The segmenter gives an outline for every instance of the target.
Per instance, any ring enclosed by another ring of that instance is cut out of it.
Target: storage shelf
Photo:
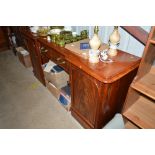
[[[139,128],[129,121],[128,120],[125,124],[125,129],[139,129]]]
[[[135,124],[141,128],[155,128],[155,105],[154,101],[150,100],[143,96],[140,96],[136,102],[123,113],[123,114],[127,119],[131,121]]]
[[[134,125],[140,128],[149,129],[155,129],[155,67],[153,63],[155,59],[155,27],[152,27],[150,32],[149,35],[144,51],[140,65],[135,79],[130,86],[130,87],[126,101],[125,106],[123,109],[123,115],[127,120],[126,128],[132,128],[135,126]]]
[[[132,83],[131,87],[144,94],[154,100],[155,100],[155,66],[152,66],[152,67],[149,73],[147,73],[144,77],[137,81],[133,83]]]

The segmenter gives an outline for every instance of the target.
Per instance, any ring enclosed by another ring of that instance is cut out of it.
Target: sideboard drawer
[[[63,55],[52,49],[51,49],[47,51],[47,54],[50,60],[52,61],[63,68],[66,72],[69,72],[69,63],[65,58]]]

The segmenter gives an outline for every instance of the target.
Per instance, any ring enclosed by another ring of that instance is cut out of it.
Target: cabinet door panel
[[[95,79],[89,76],[89,75],[82,71],[77,69],[74,67],[72,67],[71,76],[72,97],[72,107],[71,109],[77,113],[79,115],[80,119],[83,119],[83,121],[87,122],[93,126],[94,126],[95,122],[96,112],[97,108],[97,104],[99,101],[99,87],[100,83]]]

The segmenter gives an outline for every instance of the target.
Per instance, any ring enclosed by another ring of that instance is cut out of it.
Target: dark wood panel
[[[33,68],[33,72],[36,77],[36,79],[37,77],[39,81],[45,85],[45,81],[43,72],[42,68],[42,64],[41,57],[39,49],[39,44],[38,44],[36,39],[32,37],[29,37],[23,34],[24,42],[28,51],[29,51],[30,55]]]
[[[0,51],[3,51],[9,49],[9,42],[8,37],[7,34],[8,36],[7,31],[7,27],[3,26],[0,26]]]
[[[14,35],[16,39],[16,42],[17,46],[21,46],[24,47],[24,45],[25,47],[24,42],[20,29],[22,29],[22,26],[10,26],[11,31]],[[24,26],[23,27],[24,29]]]
[[[121,27],[135,38],[143,44],[146,45],[148,37],[148,32],[146,31],[142,28],[138,26],[121,26]]]
[[[73,116],[86,128],[102,128],[108,121],[112,119],[115,114],[116,113],[120,113],[124,103],[129,86],[137,72],[137,69],[134,70],[127,75],[112,83],[107,83],[109,84],[99,82],[99,81],[91,77],[77,68],[72,66],[71,67],[71,76],[72,98],[72,104],[71,111]]]
[[[86,124],[92,128],[94,128],[95,122],[96,111],[97,105],[99,101],[99,92],[100,82],[95,79],[91,77],[87,74],[77,68],[72,66],[71,69],[71,78],[72,96],[72,113],[76,113],[77,116],[78,114],[77,120],[79,116],[81,120],[82,118],[83,120]]]
[[[97,122],[96,120],[95,128],[101,128],[110,120],[111,120],[116,113],[120,113],[122,109],[126,96],[129,86],[131,83],[133,79],[137,72],[137,69],[135,69],[127,75],[114,82],[109,84],[104,84],[103,82],[100,96],[100,102],[99,100],[98,106],[96,118]]]

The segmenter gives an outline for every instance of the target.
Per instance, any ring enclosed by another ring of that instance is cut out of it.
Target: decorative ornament
[[[98,50],[101,44],[101,41],[98,35],[99,29],[98,25],[97,27],[96,25],[94,28],[94,34],[92,38],[89,42],[91,49],[89,51],[89,61],[92,63],[98,63],[99,61],[99,55],[98,57],[99,53],[99,50]]]
[[[111,56],[116,56],[117,54],[117,46],[119,45],[120,39],[120,35],[118,30],[118,26],[114,26],[114,29],[109,38],[109,43],[110,47],[108,51],[108,54]]]
[[[108,49],[104,49],[106,50],[101,51],[99,55],[100,62],[101,61],[105,63],[109,63],[113,62],[113,60],[109,58],[108,57],[108,53],[107,55]]]
[[[92,38],[89,42],[91,49],[96,50],[98,50],[99,46],[100,48],[101,42],[101,41],[98,35],[99,27],[97,26],[95,26],[94,30],[94,34]]]

